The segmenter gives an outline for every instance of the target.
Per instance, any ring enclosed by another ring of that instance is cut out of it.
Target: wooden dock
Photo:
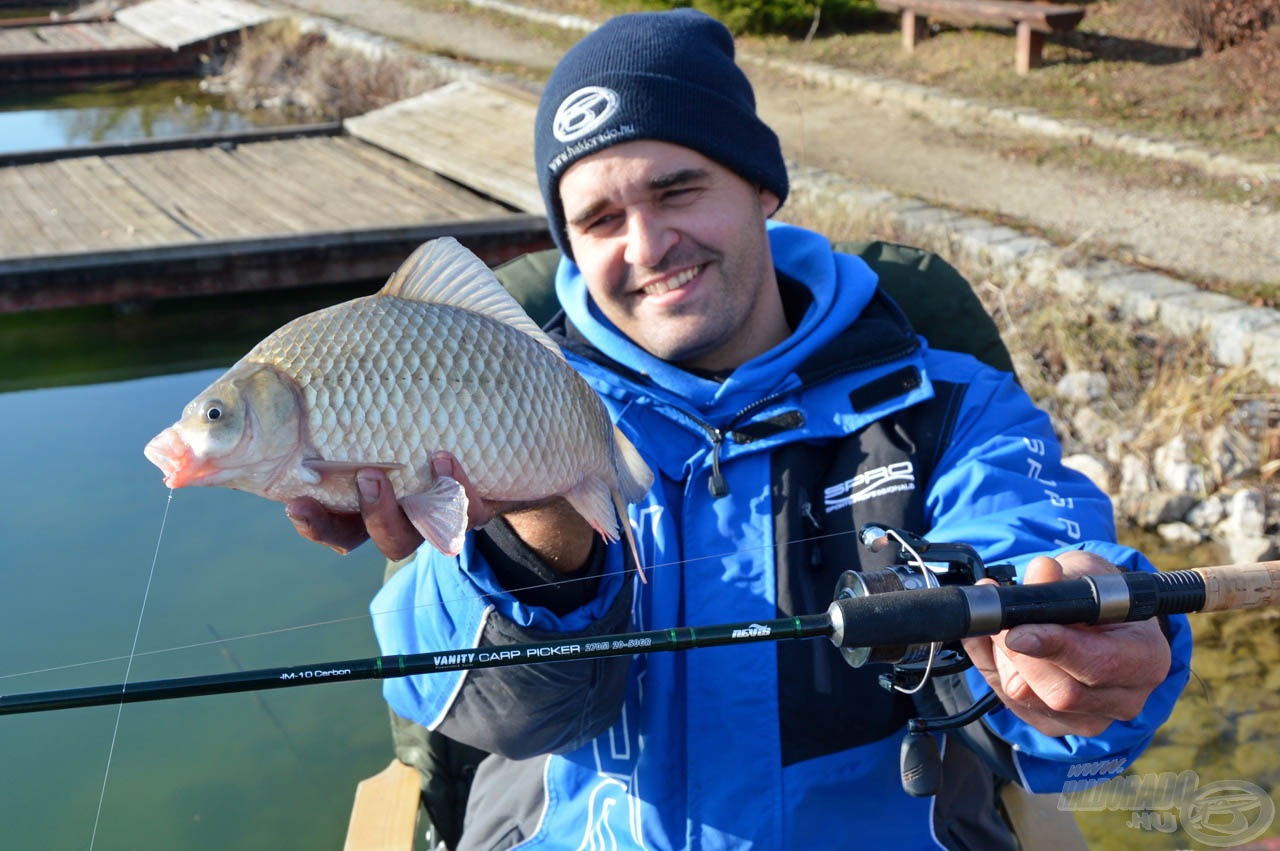
[[[241,31],[277,17],[281,14],[242,0],[151,0],[120,10],[109,20],[76,18],[50,19],[36,23],[29,19],[7,22],[0,18],[0,82],[66,81],[164,75],[190,75],[198,72],[204,55],[210,53],[219,42],[235,40]]]
[[[0,160],[0,312],[167,297],[290,287],[385,277],[424,239],[453,234],[491,264],[550,244],[532,167],[532,120],[507,126],[505,117],[529,106],[523,95],[483,92],[455,84],[427,99],[348,122],[348,128],[388,127],[392,123],[441,124],[459,108],[502,116],[500,145],[491,151],[477,138],[432,157],[431,167],[393,153],[336,124],[325,127],[103,146],[93,149],[11,155]],[[492,107],[476,109],[479,94],[492,99]]]
[[[438,173],[465,180],[466,184],[520,209],[536,213],[545,212],[540,191],[533,172],[533,139],[537,102],[532,96],[471,81],[459,81],[346,121],[348,132]]]

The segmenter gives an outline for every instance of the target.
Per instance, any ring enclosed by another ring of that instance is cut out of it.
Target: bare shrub
[[[1202,48],[1211,52],[1218,52],[1230,47],[1247,43],[1263,36],[1271,25],[1280,19],[1280,0],[1176,0],[1175,7],[1179,20],[1189,36],[1195,39]]]
[[[237,108],[246,110],[269,108],[307,117],[334,120],[363,113],[432,88],[441,81],[407,59],[395,57],[372,57],[332,45],[320,31],[303,31],[293,22],[281,22],[247,33],[215,82]]]

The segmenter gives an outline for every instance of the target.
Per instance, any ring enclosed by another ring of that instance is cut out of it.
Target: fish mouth
[[[216,471],[209,463],[197,457],[194,452],[172,425],[154,437],[144,448],[144,456],[160,469],[164,476],[164,484],[174,489],[199,483]]]

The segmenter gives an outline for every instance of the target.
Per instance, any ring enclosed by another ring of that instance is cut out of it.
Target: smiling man
[[[753,187],[729,170],[695,151],[665,142],[637,141],[619,144],[575,163],[561,179],[559,193],[571,245],[594,304],[621,333],[654,356],[691,371],[731,369],[782,342],[789,334],[765,233],[765,223],[782,202],[771,189]]]
[[[553,635],[598,636],[630,630],[757,620],[824,611],[842,571],[885,566],[889,554],[863,551],[855,532],[870,521],[900,527],[937,541],[969,542],[987,561],[1013,561],[1023,582],[1152,567],[1142,555],[1115,543],[1111,504],[1087,479],[1065,467],[1050,424],[1008,373],[927,344],[862,259],[835,251],[821,235],[772,221],[789,190],[778,139],[759,119],[727,29],[702,13],[681,10],[614,18],[570,50],[547,82],[535,127],[538,173],[561,260],[555,286],[563,312],[548,328],[658,476],[650,493],[629,511],[650,582],[639,585],[623,547],[603,544],[563,501],[501,514],[479,500],[453,458],[439,454],[435,470],[468,486],[474,531],[456,559],[423,546],[378,472],[362,472],[363,516],[339,519],[300,503],[289,510],[307,537],[346,547],[370,534],[389,557],[412,556],[372,604],[379,641],[387,654],[503,646]],[[997,801],[1005,784],[1056,793],[1079,762],[1133,758],[1148,744],[1187,681],[1191,639],[1184,618],[1104,627],[1027,626],[965,643],[975,669],[936,680],[914,700],[879,687],[874,666],[854,670],[825,642],[758,644],[388,680],[384,694],[397,715],[480,751],[457,848],[677,849],[1014,848]],[[898,758],[909,716],[953,711],[994,690],[1004,706],[946,739],[941,790],[932,798],[910,798],[900,784]],[[456,794],[437,761],[430,782]]]

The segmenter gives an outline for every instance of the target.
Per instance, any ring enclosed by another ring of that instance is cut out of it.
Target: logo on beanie
[[[556,139],[563,143],[572,142],[594,131],[607,121],[617,111],[620,101],[618,94],[611,89],[597,86],[589,86],[577,90],[563,100],[555,113],[552,130]]]

